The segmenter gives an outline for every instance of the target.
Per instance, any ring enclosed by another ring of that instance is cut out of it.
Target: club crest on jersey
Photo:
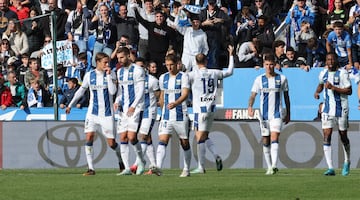
[[[339,77],[335,76],[334,79],[334,84],[337,85],[339,84]]]
[[[181,85],[181,80],[176,80],[176,85]]]
[[[278,85],[282,84],[281,83],[281,80],[275,80],[275,84]]]
[[[133,72],[129,72],[128,75],[128,79],[134,78],[133,77]]]
[[[107,86],[107,78],[105,76],[103,79],[103,84],[106,84]]]

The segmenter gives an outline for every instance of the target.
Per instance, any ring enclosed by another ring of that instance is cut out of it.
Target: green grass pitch
[[[113,169],[97,169],[95,176],[87,177],[81,176],[85,169],[54,169],[16,170],[2,169],[0,173],[0,200],[103,200],[127,199],[146,200],[170,200],[174,199],[183,200],[212,200],[255,199],[264,200],[273,199],[279,200],[284,199],[288,200],[329,199],[360,199],[360,169],[352,169],[349,176],[342,177],[340,169],[336,170],[336,176],[330,177],[323,176],[324,169],[281,169],[277,175],[265,176],[265,169],[225,169],[219,173],[213,169],[208,170],[206,174],[198,174],[185,178],[178,178],[182,170],[177,169],[165,170],[163,176],[159,177],[154,175],[130,176],[116,176],[117,171]]]

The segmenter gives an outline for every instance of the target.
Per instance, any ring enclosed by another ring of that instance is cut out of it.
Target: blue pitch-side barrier
[[[311,120],[316,116],[318,105],[321,100],[314,99],[313,95],[318,84],[318,78],[319,72],[323,69],[313,69],[308,72],[298,69],[284,69],[282,73],[287,76],[289,82],[291,106],[291,120]],[[224,80],[224,108],[232,108],[236,109],[247,108],[251,88],[255,77],[265,72],[263,69],[258,70],[252,69],[235,69],[233,75]],[[54,120],[54,108],[33,108],[26,110],[20,110],[16,108],[8,108],[5,110],[0,110],[0,121],[23,120]],[[360,112],[358,108],[357,85],[353,81],[353,94],[349,97],[350,113],[350,120],[360,120]],[[58,116],[59,120],[84,120],[87,109],[86,108],[80,109],[73,108],[70,115],[65,115],[65,109],[59,109],[59,113]],[[253,108],[258,108],[259,104],[259,99],[257,98]]]

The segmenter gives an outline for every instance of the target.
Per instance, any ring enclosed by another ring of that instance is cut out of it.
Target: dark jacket
[[[169,47],[169,45],[174,45],[173,42],[175,41],[176,35],[174,30],[167,25],[165,20],[161,25],[159,25],[154,22],[150,22],[146,20],[141,16],[137,10],[135,10],[136,19],[148,30],[149,39],[148,42],[149,51],[152,52],[157,52],[162,53],[167,51]]]
[[[116,14],[114,9],[112,9],[113,22],[115,25],[117,29],[117,39],[121,39],[119,38],[123,35],[128,35],[130,39],[132,45],[137,44],[138,44],[139,37],[138,24],[135,18],[127,16],[126,18],[121,18],[117,12]]]
[[[67,39],[67,37],[65,34],[65,25],[67,21],[67,14],[64,10],[57,8],[53,11],[55,11],[56,19],[56,40],[58,41]],[[50,17],[42,17],[44,18],[40,18],[39,24],[40,22],[40,28],[43,30],[43,34],[46,35],[51,35],[51,28],[53,27],[50,27]],[[48,13],[50,12],[49,10]]]
[[[72,89],[69,89],[65,90],[62,97],[60,101],[60,104],[64,104],[64,105],[68,106],[72,99],[73,99],[74,95],[76,92],[80,87],[81,86],[78,86]],[[88,96],[84,94],[77,102],[76,104],[81,104],[81,107],[87,106],[88,102]]]

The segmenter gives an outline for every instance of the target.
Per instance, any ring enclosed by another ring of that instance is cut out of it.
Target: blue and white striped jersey
[[[283,98],[283,93],[289,90],[287,78],[283,75],[277,74],[273,77],[270,78],[266,77],[266,74],[262,74],[256,78],[252,87],[251,92],[260,93],[260,113],[263,120],[270,120],[279,118],[281,119],[285,116],[282,116],[283,112],[282,104]]]
[[[132,63],[129,67],[122,67],[117,71],[118,89],[119,90],[116,102],[120,102],[123,112],[127,112],[129,107],[133,107],[137,109],[143,110],[144,108],[145,75],[145,71],[139,66]]]
[[[146,72],[145,79],[145,97],[144,101],[145,107],[143,115],[143,118],[149,118],[153,113],[156,117],[157,109],[157,100],[155,94],[155,92],[160,90],[159,84],[159,80],[153,76],[147,73]]]
[[[322,110],[323,113],[327,113],[328,115],[337,117],[341,117],[343,108],[344,109],[348,109],[348,95],[344,94],[340,94],[330,89],[324,88],[323,99],[324,97],[324,104]],[[349,78],[349,75],[347,71],[343,69],[339,69],[336,71],[329,71],[325,68],[324,70],[320,72],[319,78],[319,82],[320,84],[324,84],[328,81],[333,85],[340,88],[346,88],[351,87],[351,82]]]
[[[115,73],[111,73],[109,78],[105,72],[94,69],[85,74],[82,86],[83,90],[89,88],[90,92],[90,97],[88,109],[88,115],[93,115],[102,117],[105,116],[113,116],[113,96],[116,92],[116,83],[115,85],[116,78]]]
[[[159,82],[160,90],[164,92],[164,105],[162,109],[162,120],[178,121],[182,121],[186,119],[187,113],[187,108],[186,101],[183,101],[181,104],[170,110],[167,107],[168,104],[175,101],[182,95],[182,89],[191,87],[189,85],[189,79],[187,74],[182,72],[180,72],[175,76],[173,76],[168,73],[162,74],[159,79]]]

